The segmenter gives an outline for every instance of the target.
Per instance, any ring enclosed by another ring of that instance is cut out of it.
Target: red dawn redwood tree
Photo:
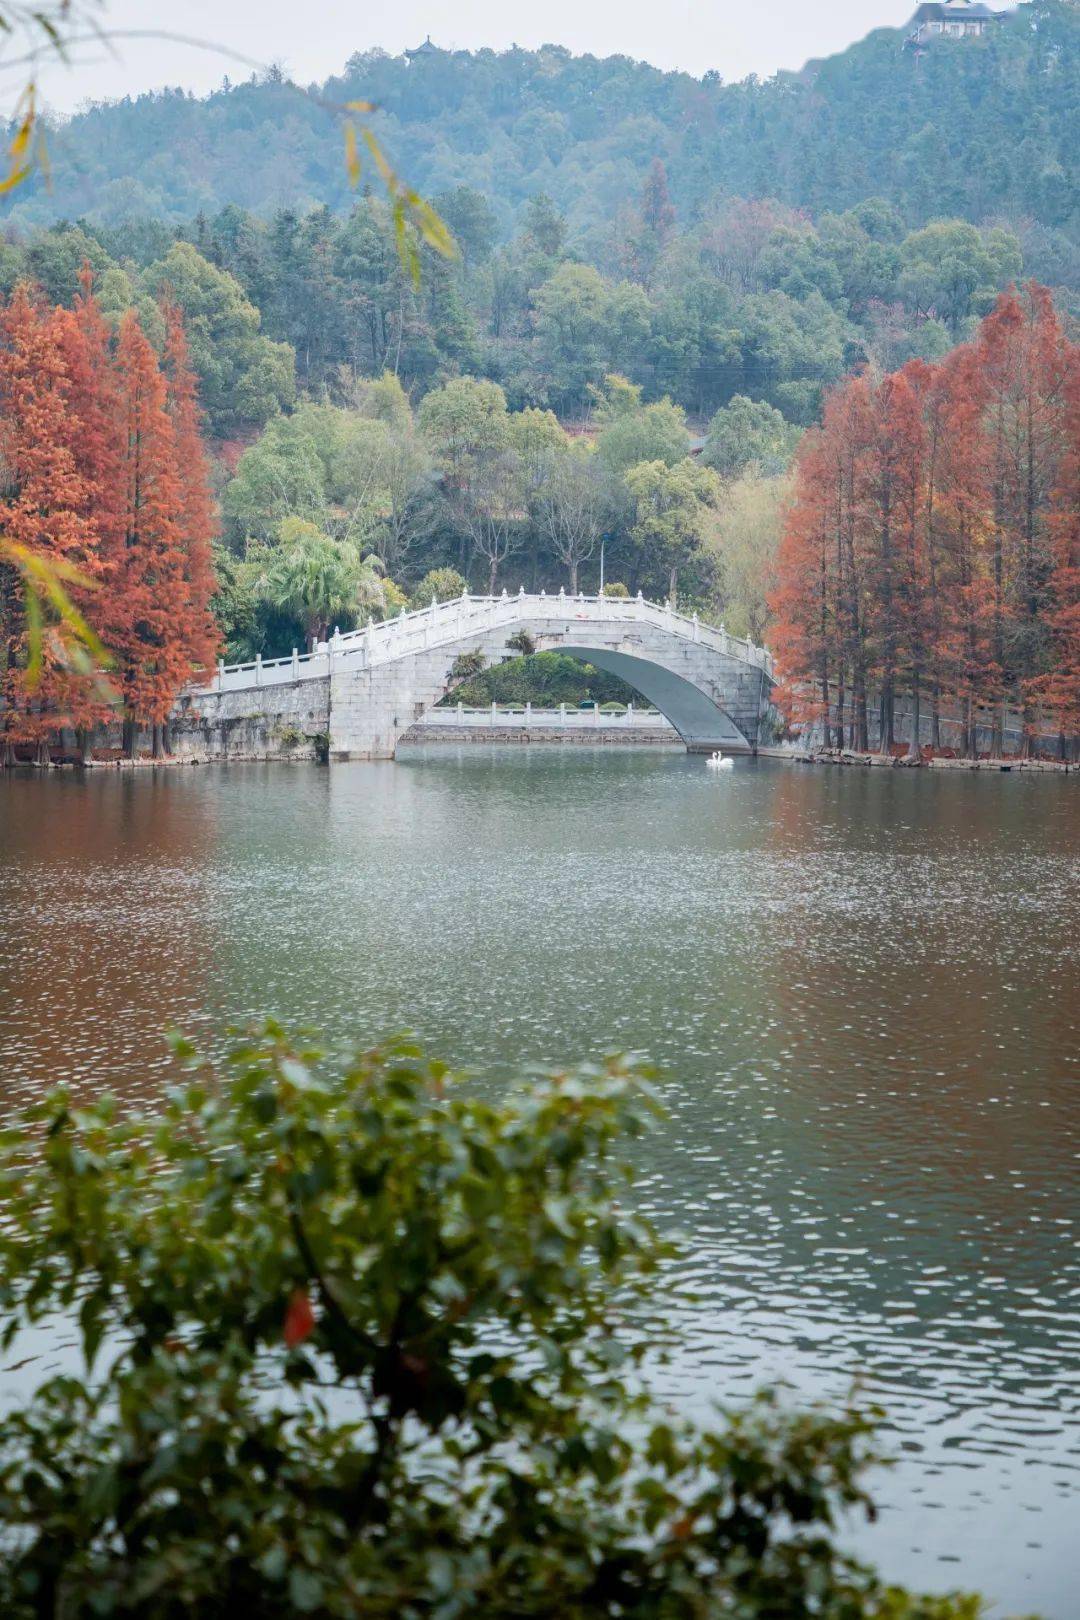
[[[1060,729],[1059,752],[1065,754],[1067,736],[1080,740],[1080,347],[1073,345],[1068,356],[1062,391],[1065,448],[1060,463],[1050,519],[1052,557],[1047,624],[1052,651],[1051,669],[1036,683],[1037,695],[1055,718]]]
[[[32,555],[75,567],[90,581],[99,573],[96,536],[90,514],[93,491],[75,453],[81,426],[72,394],[58,315],[44,313],[20,286],[0,320],[0,412],[5,486],[0,502],[0,517],[6,538]],[[85,717],[78,708],[85,687],[66,665],[60,640],[46,641],[40,678],[31,689],[26,670],[26,608],[13,571],[0,566],[0,747],[7,762],[16,743],[36,743],[41,761],[47,761],[49,737],[57,724],[81,722]]]
[[[781,539],[778,560],[778,585],[769,602],[775,621],[772,634],[782,704],[799,722],[823,724],[827,743],[830,739],[832,688],[840,673],[840,638],[838,626],[835,559],[842,505],[840,479],[826,429],[817,429],[805,434],[798,454],[796,492]],[[842,720],[837,722],[838,739],[842,746]]]
[[[202,436],[196,384],[180,310],[173,304],[166,309],[167,335],[166,353],[167,403],[173,427],[179,484],[185,587],[182,605],[189,668],[186,677],[213,663],[221,639],[209,603],[215,587],[211,546],[217,533],[216,509],[210,486],[209,469]]]
[[[920,535],[923,434],[918,396],[908,375],[896,373],[874,384],[864,375],[851,384],[862,405],[863,423],[854,483],[856,551],[862,555],[868,637],[879,694],[880,717],[879,746],[886,753],[895,742],[895,708],[898,686],[912,687],[912,636],[920,643],[916,657],[921,677],[923,628],[922,544]]]
[[[121,323],[117,351],[122,437],[123,547],[112,590],[113,620],[108,638],[118,658],[125,709],[125,747],[133,753],[138,725],[152,726],[155,754],[160,750],[161,729],[176,693],[191,668],[185,645],[188,615],[182,516],[183,492],[178,470],[174,427],[166,407],[166,384],[153,350],[133,314],[127,314]]]
[[[124,533],[122,423],[118,386],[111,350],[111,333],[92,294],[90,268],[84,266],[81,294],[73,311],[57,309],[54,316],[67,367],[71,410],[80,425],[74,449],[86,484],[88,500],[86,514],[94,529],[97,590],[79,605],[106,646],[122,579]],[[88,757],[95,725],[111,712],[99,701],[84,703],[83,719],[75,724],[82,758]],[[91,692],[90,683],[83,682],[84,690]]]
[[[1077,478],[1076,346],[1067,341],[1045,289],[1004,293],[972,343],[955,349],[937,368],[916,361],[878,383],[866,374],[845,381],[827,397],[821,429],[808,438],[796,469],[796,498],[780,553],[774,643],[794,713],[819,715],[828,704],[843,716],[851,692],[853,744],[867,748],[866,689],[872,682],[880,703],[882,749],[894,742],[896,697],[908,698],[914,710],[911,749],[915,753],[924,691],[931,697],[931,741],[939,747],[941,706],[959,707],[966,753],[975,755],[980,706],[992,709],[991,752],[1003,750],[1007,701],[1022,709],[1022,752],[1033,749],[1040,704],[1049,704],[1073,726],[1069,673],[1075,654]]]
[[[867,694],[869,597],[865,587],[866,561],[862,536],[857,527],[856,492],[860,459],[867,438],[868,390],[865,378],[855,378],[829,396],[823,416],[823,444],[827,458],[834,540],[832,567],[835,591],[838,746],[844,746],[843,725],[850,697],[849,746],[861,749],[868,747]]]
[[[1003,750],[1006,700],[1011,687],[1023,708],[1023,753],[1031,752],[1035,725],[1033,701],[1048,662],[1047,612],[1052,563],[1049,516],[1065,445],[1064,381],[1069,351],[1048,290],[1031,283],[1022,296],[1013,289],[1000,296],[992,312],[982,322],[975,343],[976,363],[985,386],[984,427],[987,461],[985,472],[990,515],[993,658],[1003,677],[995,704],[992,753],[998,756]]]
[[[924,412],[924,390],[929,368],[915,361],[881,384],[882,402],[889,421],[893,463],[893,552],[896,564],[897,661],[901,688],[910,697],[911,717],[909,756],[917,759],[921,750],[922,703],[932,656],[933,631],[930,553],[927,517],[927,435]]]
[[[168,314],[167,380],[134,315],[127,315],[115,340],[95,300],[88,268],[74,310],[45,309],[22,287],[0,314],[0,519],[5,537],[27,557],[79,572],[70,594],[93,632],[115,658],[125,713],[126,745],[133,750],[138,725],[153,727],[155,754],[162,745],[165,720],[179,687],[215,656],[216,634],[209,603],[213,588],[211,557],[214,520],[194,382],[178,314]],[[15,745],[37,744],[40,759],[47,760],[50,735],[60,726],[72,725],[85,758],[97,724],[112,712],[101,683],[69,665],[62,634],[45,638],[44,668],[35,680],[27,667],[37,597],[28,596],[16,567],[0,567],[0,762],[10,763]]]

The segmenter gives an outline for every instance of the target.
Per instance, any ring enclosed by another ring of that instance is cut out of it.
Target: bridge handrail
[[[582,616],[582,608],[593,607],[596,620],[650,623],[744,661],[772,675],[772,659],[767,650],[694,616],[679,612],[671,603],[656,603],[639,596],[622,598],[600,595],[521,592],[497,595],[465,594],[343,633],[336,630],[328,642],[319,642],[313,651],[273,659],[219,664],[211,681],[187,687],[187,693],[223,691],[226,678],[231,689],[279,683],[284,679],[326,673],[338,659],[350,660],[359,654],[365,667],[449,641],[465,639],[473,628],[493,629],[526,618],[571,619]],[[251,675],[250,682],[236,678]]]

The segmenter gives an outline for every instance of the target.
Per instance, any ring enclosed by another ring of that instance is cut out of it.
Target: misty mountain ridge
[[[572,236],[584,238],[638,195],[655,158],[665,163],[673,205],[682,221],[694,220],[723,197],[771,197],[813,214],[848,209],[873,196],[892,202],[910,227],[940,216],[1032,222],[1075,241],[1080,233],[1076,164],[1080,146],[1080,77],[1077,73],[1078,11],[1068,0],[1039,0],[1003,20],[986,38],[939,42],[922,54],[904,50],[905,30],[879,29],[836,56],[809,64],[803,71],[727,84],[713,71],[699,78],[619,57],[575,56],[561,47],[450,52],[431,45],[400,57],[369,49],[322,85],[301,91],[276,71],[200,98],[176,89],[89,107],[51,130],[52,188],[41,175],[4,202],[6,218],[28,224],[83,217],[106,226],[143,216],[176,224],[232,203],[262,216],[284,207],[304,212],[323,204],[340,213],[353,203],[333,106],[360,98],[378,103],[375,128],[401,174],[429,197],[466,185],[490,197],[502,234],[511,234],[531,196],[546,192],[566,215]]]

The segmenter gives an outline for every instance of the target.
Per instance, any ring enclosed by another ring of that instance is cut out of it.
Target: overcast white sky
[[[429,32],[437,44],[453,48],[565,45],[576,53],[623,54],[699,75],[712,68],[727,80],[801,66],[807,59],[837,51],[878,25],[900,25],[914,9],[914,0],[830,0],[814,6],[803,0],[717,0],[704,4],[683,0],[532,0],[443,0],[378,0],[363,6],[330,0],[111,0],[104,13],[108,26],[118,31],[161,28],[207,40],[264,64],[275,61],[301,83],[322,79],[339,69],[353,52],[378,46],[395,53],[419,43]],[[201,93],[216,87],[226,72],[235,79],[249,71],[217,54],[168,42],[117,39],[118,61],[99,48],[83,49],[73,68],[50,67],[41,80],[49,106],[68,112],[86,100],[120,96],[166,85],[181,85]]]

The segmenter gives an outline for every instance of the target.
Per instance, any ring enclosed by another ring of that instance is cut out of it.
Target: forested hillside
[[[847,210],[872,195],[891,201],[908,227],[948,214],[979,222],[1000,214],[1076,234],[1080,121],[1077,75],[1077,11],[1068,0],[1035,0],[981,41],[941,42],[919,60],[901,49],[902,32],[881,29],[840,55],[791,75],[727,85],[702,62],[703,78],[664,72],[626,58],[578,58],[553,45],[538,51],[421,51],[410,60],[370,50],[354,56],[340,76],[302,93],[276,74],[197,100],[177,90],[93,108],[54,132],[52,190],[39,180],[6,203],[10,213],[25,220],[92,215],[108,224],[141,213],[178,222],[229,203],[264,214],[280,207],[347,206],[350,195],[328,104],[368,97],[380,106],[376,127],[400,169],[428,196],[465,184],[491,198],[501,236],[507,236],[531,197],[543,190],[566,213],[573,238],[592,241],[640,189],[654,157],[666,162],[674,206],[683,220],[699,218],[718,197],[769,196],[813,212]]]

